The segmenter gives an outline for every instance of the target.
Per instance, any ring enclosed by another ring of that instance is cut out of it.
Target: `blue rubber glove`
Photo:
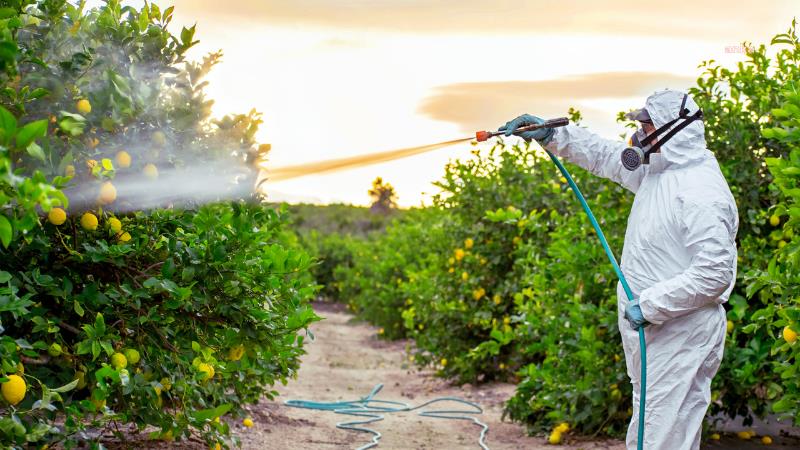
[[[527,114],[524,114],[508,122],[503,126],[498,129],[498,131],[505,131],[504,135],[507,137],[515,133],[516,129],[524,126],[536,124],[542,124],[546,121],[538,117]],[[527,142],[530,142],[533,138],[541,145],[546,145],[551,139],[556,130],[549,128],[542,128],[532,131],[526,131],[516,134],[521,137]]]
[[[641,327],[649,325],[649,321],[648,323],[643,316],[642,312],[637,299],[636,299],[628,305],[625,310],[625,317],[629,322],[632,329],[637,330]]]

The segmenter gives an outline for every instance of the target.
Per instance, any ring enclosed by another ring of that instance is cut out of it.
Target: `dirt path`
[[[318,449],[323,450],[354,449],[370,441],[369,434],[336,429],[335,424],[347,418],[333,413],[286,407],[282,402],[288,399],[304,399],[320,401],[354,400],[367,395],[378,382],[385,385],[378,398],[418,404],[439,396],[456,396],[480,403],[486,412],[478,418],[490,426],[487,443],[491,449],[554,449],[546,444],[545,437],[527,437],[522,426],[501,421],[502,405],[513,392],[513,384],[454,387],[425,371],[418,371],[407,363],[404,342],[387,342],[376,339],[376,329],[368,325],[350,322],[352,317],[336,305],[318,304],[315,309],[325,319],[312,327],[316,340],[307,344],[308,353],[303,359],[298,379],[277,389],[281,395],[276,402],[264,402],[251,408],[256,425],[251,429],[240,433],[244,449]],[[384,434],[377,449],[476,449],[480,428],[470,422],[420,417],[413,413],[389,414],[386,419],[371,426]],[[622,441],[575,441],[559,448],[625,450]]]

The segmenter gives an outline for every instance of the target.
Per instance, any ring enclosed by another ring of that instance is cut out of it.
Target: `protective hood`
[[[709,154],[704,135],[704,126],[702,120],[696,120],[675,135],[660,148],[661,155],[659,159],[664,160],[664,166],[684,166],[705,159]],[[656,129],[668,122],[678,117],[685,92],[667,89],[656,92],[647,98],[645,107]],[[690,95],[686,100],[685,108],[689,110],[690,115],[695,113],[699,108]]]

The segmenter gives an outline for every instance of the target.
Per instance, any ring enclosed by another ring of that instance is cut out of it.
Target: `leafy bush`
[[[316,289],[306,271],[312,262],[286,227],[285,210],[267,209],[250,199],[186,209],[137,211],[137,197],[120,186],[130,179],[144,186],[161,171],[177,171],[194,161],[215,162],[240,174],[257,149],[253,136],[261,120],[256,112],[211,121],[202,78],[220,57],[212,54],[201,63],[183,63],[183,53],[194,44],[194,28],[183,30],[178,38],[165,30],[173,13],[148,2],[140,11],[111,0],[89,12],[61,0],[17,0],[0,9],[0,102],[0,376],[5,400],[0,407],[0,446],[82,445],[128,423],[168,441],[195,434],[210,444],[236,445],[226,422],[214,420],[224,414],[241,415],[243,404],[256,402],[271,385],[296,373],[304,339],[297,333],[317,317],[306,303]]]
[[[630,395],[617,327],[616,279],[582,211],[548,159],[531,148],[507,148],[501,142],[488,152],[476,151],[473,159],[448,164],[430,215],[410,216],[389,226],[386,233],[357,244],[348,266],[335,272],[340,297],[353,298],[360,315],[390,330],[401,316],[408,336],[416,341],[415,361],[436,367],[442,375],[466,382],[506,379],[518,383],[517,392],[507,405],[507,413],[538,431],[567,420],[579,432],[618,435],[625,432],[630,415]],[[691,92],[704,111],[708,146],[716,155],[736,199],[740,211],[738,283],[726,307],[729,321],[724,361],[713,384],[711,414],[742,415],[746,423],[773,411],[793,418],[795,424],[800,424],[796,333],[800,332],[798,298],[798,197],[800,106],[800,48],[794,20],[789,31],[775,37],[770,46],[757,46],[736,69],[724,69],[710,60]],[[620,251],[632,195],[617,186],[569,166],[598,217],[614,250]]]

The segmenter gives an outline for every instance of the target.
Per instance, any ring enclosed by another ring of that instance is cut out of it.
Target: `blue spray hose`
[[[549,151],[545,150],[562,174],[567,180],[571,188],[578,199],[596,232],[608,258],[630,302],[634,301],[634,296],[613,254],[600,226],[587,203],[583,195],[569,173],[558,158]],[[643,450],[646,388],[646,344],[645,340],[644,327],[638,329],[641,353],[641,382],[637,447],[639,450]]]
[[[420,416],[445,419],[468,420],[482,427],[478,443],[482,450],[490,450],[485,443],[485,436],[489,427],[477,419],[474,415],[482,414],[483,410],[478,404],[455,397],[440,397],[413,407],[407,403],[373,399],[384,386],[378,383],[367,396],[359,400],[334,402],[319,402],[303,400],[286,400],[285,405],[292,407],[330,411],[340,414],[358,417],[364,417],[365,419],[337,423],[336,428],[371,433],[373,437],[371,442],[360,447],[356,450],[365,450],[377,446],[382,434],[375,430],[361,426],[384,420],[384,413],[409,412],[421,409],[438,402],[451,402],[465,404],[471,408],[467,410],[424,410],[419,413]]]

